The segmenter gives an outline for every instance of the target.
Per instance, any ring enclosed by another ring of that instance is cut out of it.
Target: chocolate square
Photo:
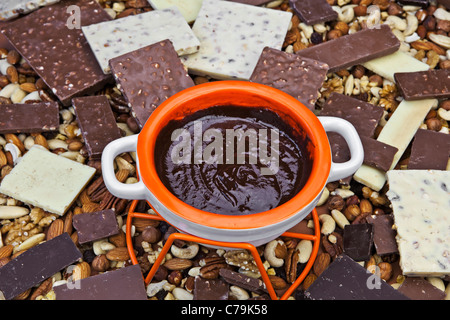
[[[411,153],[408,165],[408,169],[424,170],[428,169],[433,170],[446,170],[447,165],[450,154],[450,135],[448,134],[423,129],[419,129],[416,133],[411,148]]]
[[[406,278],[398,289],[398,291],[406,296],[412,300],[444,300],[446,295],[444,291],[442,291],[437,288],[424,278],[420,278],[406,277]]]
[[[227,283],[220,279],[204,279],[200,276],[195,277],[194,294],[194,300],[228,300],[229,286]]]
[[[446,98],[450,98],[450,69],[431,69],[427,71],[409,72],[395,73],[394,76],[396,84],[405,100],[420,100],[430,98],[438,98],[442,99]]]
[[[295,12],[299,17],[301,21],[308,25],[313,25],[318,23],[331,21],[338,19],[338,13],[332,9],[331,5],[325,0],[290,0],[289,3]]]
[[[382,142],[369,137],[362,136],[360,137],[364,150],[364,158],[363,163],[372,167],[374,167],[383,171],[388,171],[392,164],[394,157],[399,149]]]
[[[260,279],[253,278],[241,273],[236,272],[228,269],[223,268],[219,270],[219,275],[227,282],[232,285],[235,285],[247,290],[260,294],[267,293],[266,284]]]
[[[360,224],[351,224],[344,227],[343,239],[344,247],[343,246],[344,253],[356,261],[368,261],[372,253],[373,241],[373,225],[366,223]]]
[[[73,227],[77,230],[78,234],[78,242],[82,244],[111,236],[117,234],[119,230],[115,212],[112,209],[97,212],[80,214],[73,217]]]
[[[110,60],[110,64],[111,70],[137,121],[140,127],[143,127],[152,113],[160,104],[173,95],[184,89],[194,86],[194,82],[187,73],[170,40],[165,40],[155,44],[136,50],[116,58]]]
[[[315,103],[319,97],[319,91],[322,86],[328,71],[328,65],[315,60],[301,57],[295,54],[284,52],[273,48],[265,47],[251,76],[250,81],[270,86],[278,89],[296,98],[311,110],[315,110]]]
[[[398,248],[396,240],[396,230],[392,228],[394,224],[394,220],[392,215],[371,215],[366,218],[367,222],[373,225],[373,239],[376,252],[380,256],[389,254],[398,253]]]

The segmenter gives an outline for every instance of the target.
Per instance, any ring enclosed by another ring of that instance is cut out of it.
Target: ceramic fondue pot
[[[314,209],[327,183],[350,176],[362,165],[364,153],[362,145],[356,130],[348,121],[333,117],[318,117],[295,98],[279,90],[264,85],[242,81],[218,81],[195,86],[178,93],[165,101],[154,111],[139,134],[125,137],[112,142],[104,149],[102,157],[102,169],[105,185],[114,196],[125,199],[146,200],[153,209],[170,224],[181,232],[212,240],[226,242],[246,242],[257,246],[269,242],[297,224]],[[284,203],[268,211],[244,215],[226,215],[202,211],[187,204],[172,194],[165,186],[158,175],[155,164],[155,146],[159,133],[170,121],[180,119],[195,112],[220,105],[268,109],[277,114],[284,122],[304,135],[308,139],[307,151],[312,162],[310,174],[305,184],[297,194]],[[123,184],[116,179],[114,171],[114,159],[123,152],[136,152],[137,171],[139,176],[139,182],[134,184]],[[327,132],[335,132],[344,137],[350,149],[351,159],[344,163],[333,163]]]

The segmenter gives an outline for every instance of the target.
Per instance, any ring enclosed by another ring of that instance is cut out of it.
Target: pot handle
[[[137,145],[138,135],[136,134],[115,140],[108,144],[103,151],[101,163],[102,163],[102,173],[105,184],[110,193],[119,198],[133,200],[144,200],[146,197],[147,189],[142,181],[132,184],[126,184],[119,182],[116,178],[114,170],[114,161],[117,156],[125,152],[137,151]]]
[[[340,134],[345,140],[350,150],[351,158],[349,161],[342,163],[338,163],[332,162],[329,178],[327,182],[333,182],[348,177],[353,174],[359,169],[363,162],[364,156],[364,150],[359,135],[353,125],[346,120],[336,117],[320,116],[318,117],[326,132],[334,132]]]

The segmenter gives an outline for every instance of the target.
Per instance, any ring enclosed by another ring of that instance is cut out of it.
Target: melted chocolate
[[[180,120],[172,120],[163,129],[157,137],[155,152],[155,163],[157,172],[162,182],[172,194],[184,202],[198,209],[213,213],[229,215],[241,215],[257,213],[272,209],[288,201],[298,193],[307,181],[312,164],[307,152],[305,139],[291,128],[275,112],[262,108],[251,108],[235,106],[215,106],[192,114]],[[231,132],[237,135],[231,140]],[[213,137],[207,135],[214,131]],[[247,134],[245,138],[238,134]]]

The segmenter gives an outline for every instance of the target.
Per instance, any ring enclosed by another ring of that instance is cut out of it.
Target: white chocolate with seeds
[[[265,46],[281,50],[293,13],[273,9],[220,0],[204,0],[201,9],[193,26],[193,30],[201,44],[199,52],[181,58],[191,74],[207,76],[217,79],[233,79],[248,80],[252,73]]]
[[[176,6],[179,10],[188,23],[194,22],[197,17],[199,11],[201,7],[203,0],[187,0],[189,1],[183,0],[147,0],[153,8],[159,10],[168,8],[172,6]]]
[[[60,215],[64,215],[79,194],[95,174],[95,169],[93,168],[57,155],[39,146],[33,146],[21,159],[21,160],[2,181],[0,185],[0,193],[7,195],[28,204],[41,208],[46,211]]]
[[[40,7],[53,4],[58,2],[61,0],[0,0],[0,20],[10,20],[19,16],[19,14],[25,14],[35,10]]]
[[[83,27],[82,30],[97,60],[105,74],[110,73],[109,60],[127,53],[164,40],[169,39],[172,43],[178,55],[190,54],[199,50],[200,43],[177,7],[172,7],[162,10],[156,10],[115,20],[108,21]]]
[[[387,195],[391,202],[394,216],[394,222],[397,229],[397,239],[400,257],[400,266],[405,276],[426,276],[439,277],[450,275],[450,171],[428,170],[392,170],[387,172],[389,187]]]

